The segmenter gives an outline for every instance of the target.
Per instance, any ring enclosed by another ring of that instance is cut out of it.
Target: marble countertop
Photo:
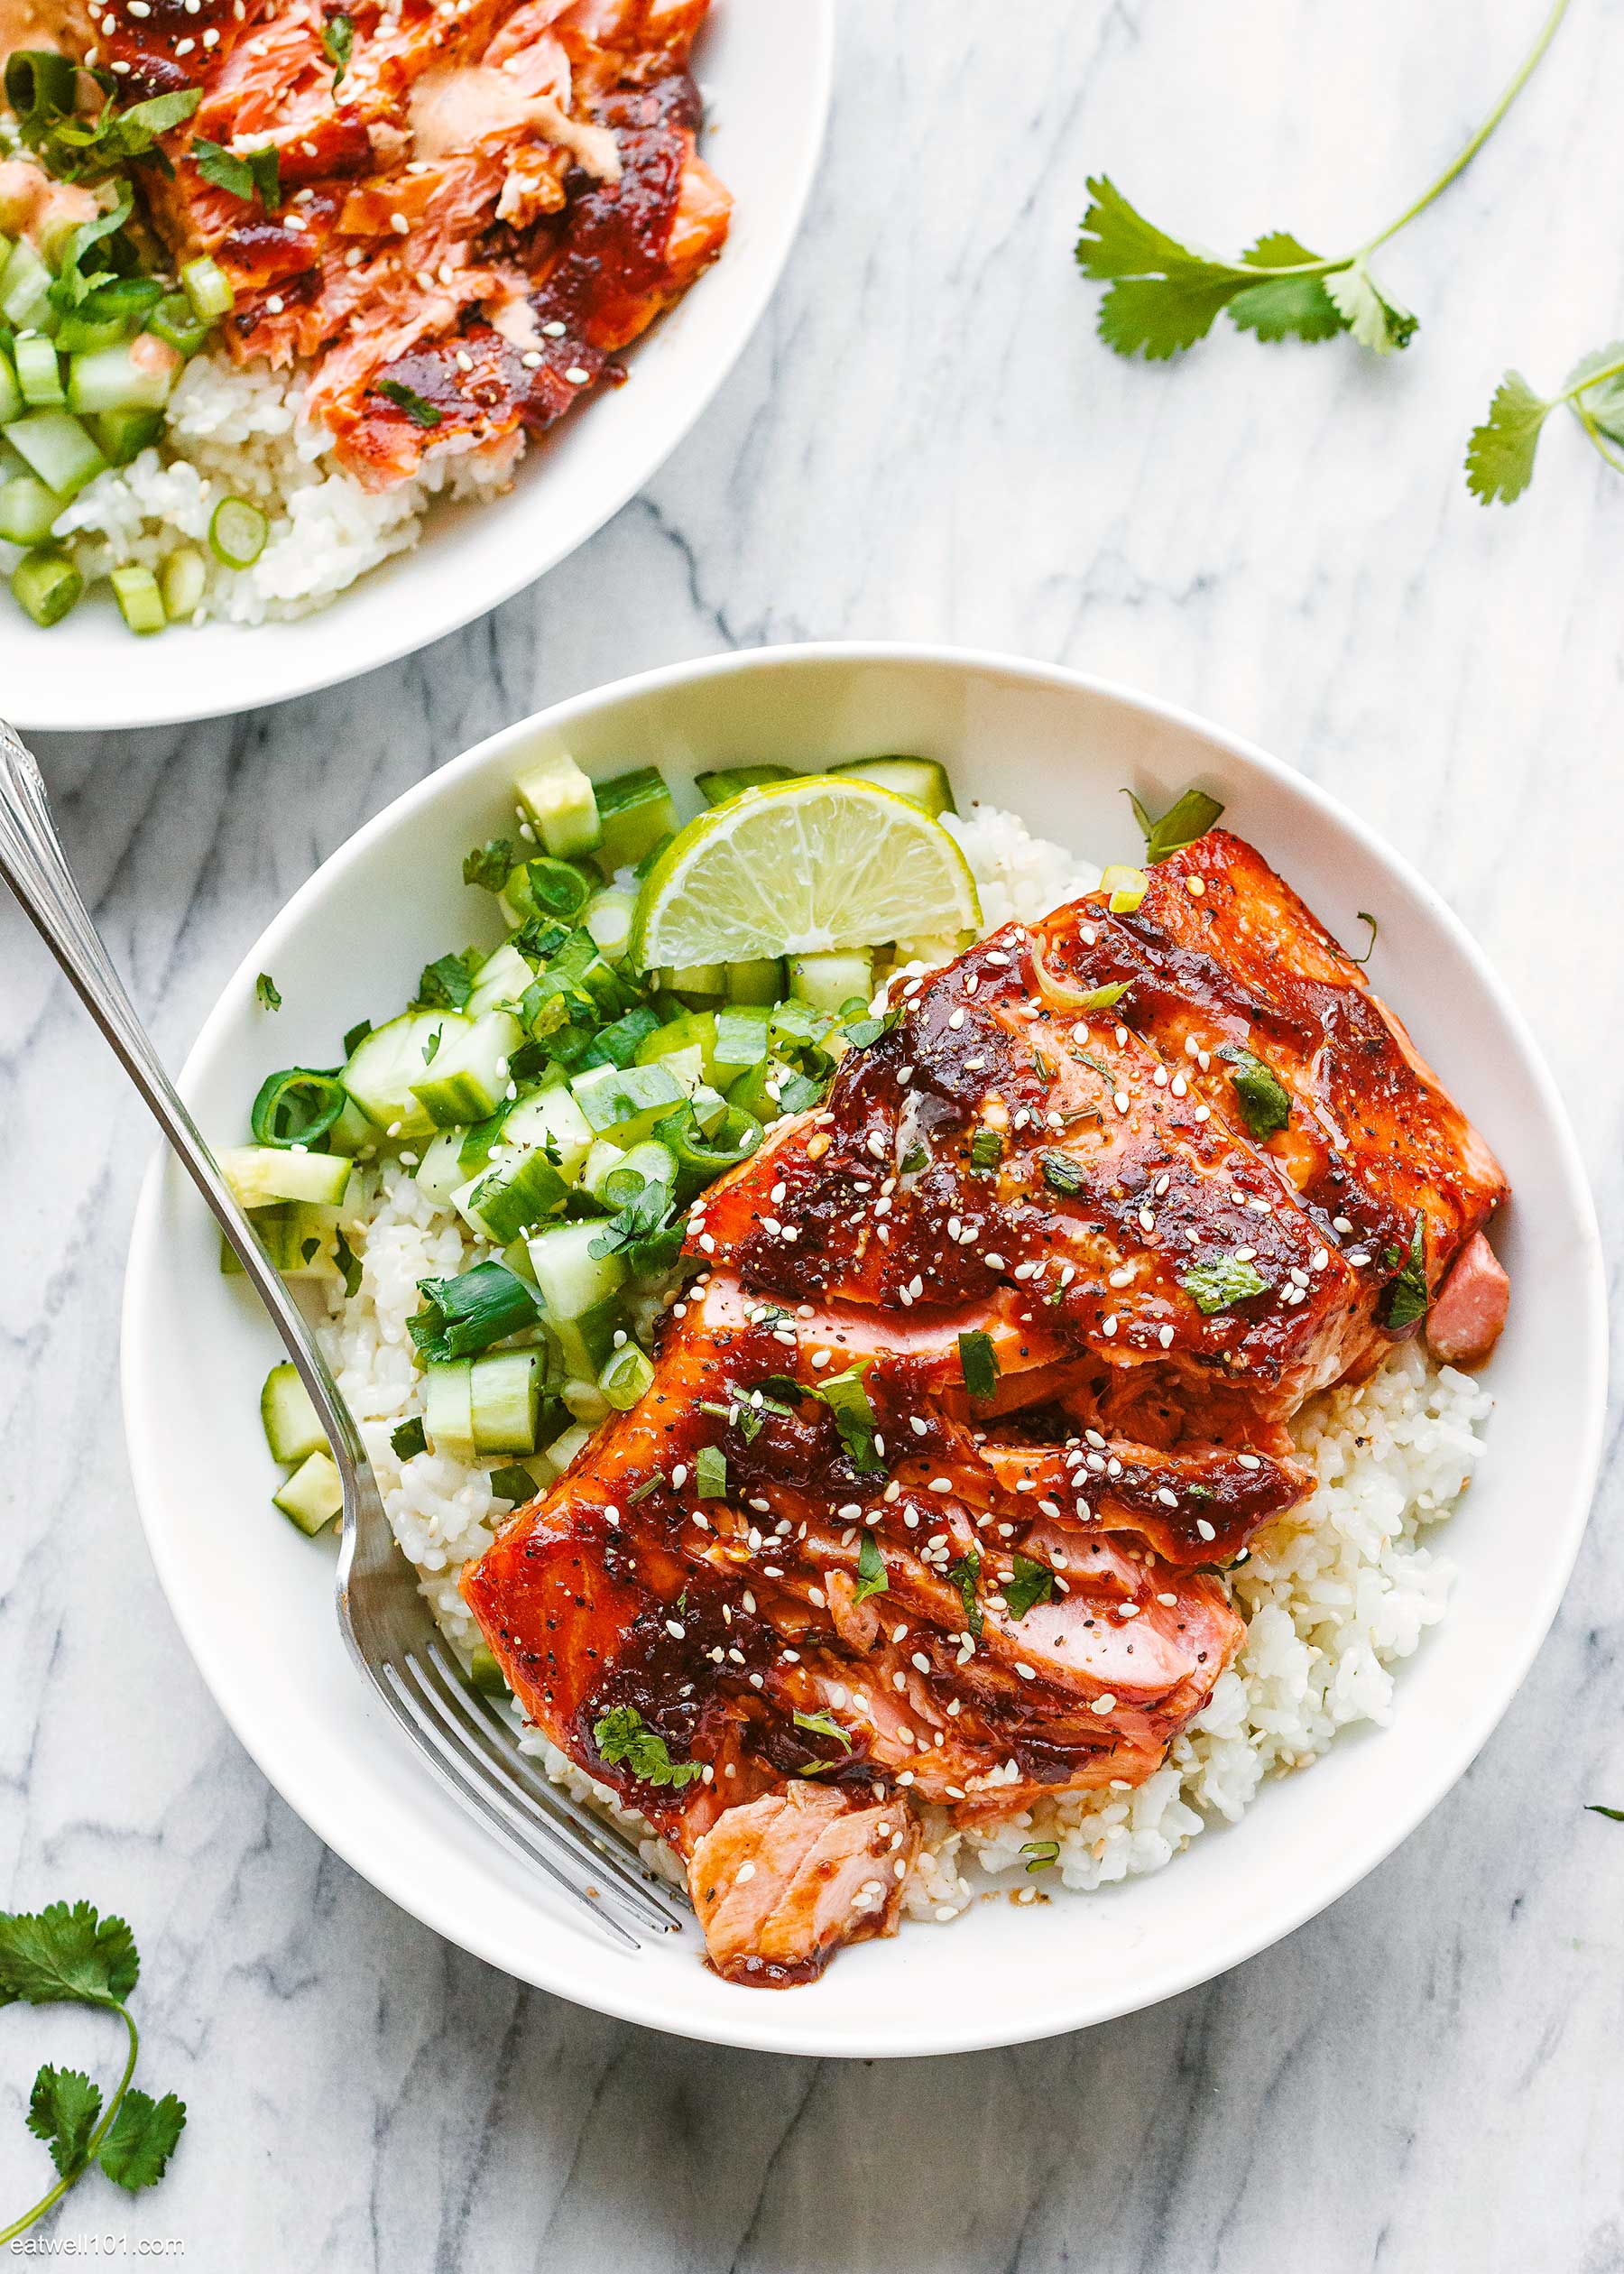
[[[1426,871],[1487,947],[1539,1032],[1578,1125],[1612,1254],[1619,1253],[1624,772],[1619,763],[1624,490],[1570,427],[1552,425],[1533,492],[1510,513],[1483,511],[1462,485],[1462,445],[1508,362],[1547,383],[1618,330],[1619,0],[1580,0],[1526,98],[1466,180],[1388,252],[1386,279],[1425,319],[1409,353],[1378,365],[1348,344],[1267,349],[1227,328],[1172,368],[1124,365],[1101,349],[1069,254],[1088,171],[1108,168],[1156,217],[1223,245],[1288,226],[1310,244],[1348,245],[1400,208],[1473,125],[1532,35],[1539,0],[1483,0],[1474,10],[1073,0],[844,0],[833,134],[804,236],[756,340],[690,440],[600,536],[532,591],[420,656],[319,698],[210,725],[42,744],[66,835],[112,948],[174,1063],[246,943],[317,862],[396,792],[485,733],[542,703],[638,668],[734,645],[840,635],[930,637],[1053,658],[1136,682],[1246,733],[1334,790]],[[56,2232],[177,2241],[201,2269],[932,2269],[1091,2268],[1136,2273],[1624,2268],[1618,2058],[1624,2030],[1624,1833],[1581,1806],[1624,1797],[1624,1505],[1610,1477],[1557,1628],[1498,1734],[1459,1789],[1392,1860],[1327,1914],[1228,1977],[1130,2020],[1027,2049],[901,2065],[837,2065],[706,2049],[624,2027],[511,1982],[437,1940],[328,1855],[248,1763],[191,1668],[153,1578],[133,1511],[116,1408],[117,1290],[148,1125],[11,904],[0,908],[0,1113],[6,1267],[0,1280],[0,1891],[14,1906],[80,1892],[130,1916],[143,1945],[144,2068],[190,2104],[191,2122],[166,2183],[134,2202],[88,2177]],[[0,2015],[0,2208],[30,2201],[45,2158],[19,2120],[36,2062],[113,2050],[85,2016]]]

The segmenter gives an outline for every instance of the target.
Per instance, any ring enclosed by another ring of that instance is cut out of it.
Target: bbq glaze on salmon
[[[223,330],[236,359],[309,368],[307,409],[332,432],[346,467],[377,489],[418,473],[425,459],[475,451],[498,465],[623,371],[614,359],[718,256],[727,234],[732,202],[696,149],[702,106],[687,63],[709,0],[108,0],[93,20],[91,56],[131,98],[196,87],[203,98],[189,123],[164,139],[172,177],[145,169],[150,215],[177,263],[207,253],[222,267],[237,296]],[[276,196],[245,199],[204,176],[198,143],[277,153]]]
[[[811,1978],[842,1942],[895,1931],[917,1801],[963,1825],[1063,1792],[1142,1781],[1207,1700],[1244,1633],[1221,1576],[1260,1527],[1307,1493],[1287,1426],[1305,1398],[1370,1368],[1417,1323],[1507,1191],[1499,1166],[1357,968],[1250,846],[1216,830],[1152,872],[1143,902],[1123,915],[1093,894],[1033,926],[1010,925],[927,979],[907,982],[882,1033],[843,1060],[823,1108],[778,1125],[754,1157],[694,1204],[686,1252],[697,1274],[669,1312],[651,1387],[464,1576],[464,1592],[527,1714],[577,1761],[650,1817],[687,1859],[713,1965],[733,1980],[772,1984]],[[1480,1258],[1453,1308],[1457,1337],[1476,1336],[1498,1293]],[[627,1750],[627,1726],[659,1742]]]

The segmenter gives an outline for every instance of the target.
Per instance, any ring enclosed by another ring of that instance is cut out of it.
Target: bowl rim
[[[800,162],[772,219],[775,242],[684,418],[670,430],[656,429],[611,472],[598,504],[561,547],[544,538],[531,552],[521,544],[501,549],[492,537],[484,549],[492,564],[487,578],[471,578],[427,633],[408,609],[358,663],[343,658],[343,642],[330,642],[327,660],[297,670],[291,683],[235,700],[227,692],[240,639],[296,629],[341,610],[354,586],[293,624],[209,624],[205,635],[226,634],[234,642],[206,675],[176,670],[161,679],[158,699],[142,703],[135,716],[101,698],[76,708],[101,682],[97,672],[66,674],[62,706],[43,714],[25,701],[9,713],[24,732],[76,733],[138,730],[235,716],[326,691],[421,652],[499,607],[555,569],[599,533],[651,479],[704,419],[760,327],[794,249],[826,149],[832,99],[835,47],[835,0],[799,0],[802,28],[812,47],[811,69],[797,77],[806,134]],[[418,547],[377,564],[358,581],[364,587],[381,570],[409,578],[420,557]],[[690,303],[687,296],[654,326],[655,334]],[[52,658],[72,653],[56,647]]]
[[[1310,1891],[1197,1956],[1167,1960],[1142,1984],[1102,2001],[1095,1991],[1008,2028],[968,2025],[955,2014],[929,2017],[903,2045],[826,2029],[810,2011],[803,2025],[775,1998],[696,2028],[695,2018],[639,1992],[637,1969],[583,1987],[544,1946],[525,1971],[514,1969],[509,1946],[413,1880],[407,1859],[356,1852],[338,1804],[325,1798],[319,1777],[273,1774],[263,1756],[276,1752],[263,1730],[223,1696],[213,1670],[230,1655],[180,1580],[178,1557],[146,1514],[162,1500],[166,1479],[149,1436],[134,1353],[147,1284],[164,1269],[160,1222],[168,1177],[182,1174],[161,1147],[148,1166],[134,1214],[121,1318],[121,1392],[129,1459],[144,1536],[171,1614],[217,1706],[256,1766],[310,1829],[366,1881],[436,1933],[507,1974],[613,2017],[703,2042],[818,2057],[917,2057],[1033,2042],[1145,2010],[1229,1972],[1318,1916],[1385,1861],[1454,1788],[1504,1717],[1549,1632],[1576,1561],[1597,1480],[1606,1418],[1609,1349],[1604,1260],[1592,1190],[1561,1094],[1518,1005],[1459,917],[1402,855],[1329,792],[1257,745],[1189,709],[1115,680],[1061,665],[943,642],[840,641],[748,649],[666,665],[573,695],[490,735],[405,790],[349,836],[297,890],[234,968],[188,1054],[178,1085],[186,1097],[252,994],[253,977],[354,860],[520,740],[625,700],[724,678],[808,664],[873,664],[984,672],[1035,686],[1084,694],[1195,735],[1304,798],[1321,818],[1351,835],[1451,937],[1521,1052],[1554,1143],[1554,1163],[1582,1250],[1572,1288],[1576,1409],[1583,1419],[1561,1512],[1568,1545],[1547,1567],[1509,1672],[1492,1696],[1431,1751],[1429,1774],[1397,1798],[1391,1812],[1314,1877]]]

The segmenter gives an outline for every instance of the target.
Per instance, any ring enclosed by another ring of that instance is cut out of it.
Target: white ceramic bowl
[[[179,1169],[155,1162],[136,1217],[124,1317],[124,1394],[134,1481],[155,1564],[183,1634],[222,1709],[264,1773],[313,1828],[371,1882],[438,1931],[512,1974],[604,2011],[698,2038],[826,2056],[919,2055],[1038,2038],[1149,2004],[1246,1959],[1321,1909],[1379,1862],[1460,1777],[1515,1693],[1552,1619],[1579,1543],[1598,1458],[1606,1363],[1601,1268],[1592,1205],[1560,1101],[1522,1021],[1458,921],[1417,877],[1333,800],[1271,759],[1193,717],[1140,696],[1052,668],[937,650],[838,646],[749,652],[665,670],[559,705],[447,765],[366,826],[306,884],[242,963],[191,1052],[182,1086],[211,1139],[238,1142],[256,1085],[274,1063],[331,1063],[347,1025],[405,1000],[424,959],[474,929],[475,898],[458,881],[461,853],[504,824],[515,763],[538,741],[562,740],[589,771],[656,761],[681,786],[701,767],[770,758],[801,765],[901,748],[948,763],[959,796],[1019,808],[1038,829],[1104,860],[1139,850],[1120,785],[1132,784],[1158,809],[1191,781],[1210,789],[1337,933],[1356,938],[1361,908],[1381,918],[1372,974],[1501,1155],[1517,1196],[1496,1240],[1514,1278],[1511,1319],[1488,1377],[1498,1400],[1487,1457],[1448,1539],[1461,1571],[1449,1616],[1400,1670],[1393,1725],[1347,1733],[1312,1771],[1269,1788],[1237,1828],[1208,1830],[1162,1873],[1029,1909],[987,1902],[951,1927],[907,1926],[899,1939],[841,1954],[819,1984],[776,1993],[725,1986],[701,1965],[695,1938],[622,1958],[473,1829],[371,1706],[341,1645],[329,1599],[330,1548],[301,1539],[269,1506],[274,1478],[257,1421],[257,1388],[278,1351],[242,1281],[220,1277],[216,1233]],[[269,968],[285,996],[273,1032],[254,1004],[254,975]]]
[[[217,624],[137,640],[125,629],[105,587],[54,629],[42,632],[0,593],[0,652],[5,657],[4,711],[18,726],[43,730],[119,728],[232,714],[309,693],[412,652],[498,605],[588,540],[655,472],[704,411],[754,329],[787,261],[819,158],[827,113],[833,55],[832,0],[770,7],[756,0],[716,0],[694,61],[714,125],[703,146],[736,199],[729,243],[720,263],[628,354],[629,384],[604,393],[526,453],[512,491],[484,503],[445,505],[430,513],[418,546],[364,577],[322,611],[295,622],[245,628]]]

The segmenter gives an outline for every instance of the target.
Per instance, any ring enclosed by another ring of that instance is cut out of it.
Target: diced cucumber
[[[626,1158],[626,1150],[605,1137],[595,1142],[582,1167],[578,1181],[579,1188],[603,1206],[609,1206],[604,1196],[604,1187],[608,1176],[623,1165]]]
[[[827,770],[832,773],[847,775],[867,781],[909,799],[935,818],[945,812],[957,812],[946,768],[936,761],[904,755],[890,755],[843,763]]]
[[[343,1491],[339,1473],[325,1446],[311,1452],[272,1497],[272,1503],[308,1536],[315,1536],[343,1511]]]
[[[721,965],[702,966],[662,967],[656,975],[658,986],[664,991],[677,995],[693,1007],[706,1007],[715,1001],[726,998],[727,966]]]
[[[12,593],[29,617],[42,628],[50,628],[63,619],[82,596],[85,583],[79,570],[67,555],[42,546],[27,552],[17,563],[9,580]]]
[[[651,1135],[655,1121],[688,1095],[695,1083],[679,1078],[669,1059],[657,1064],[620,1068],[612,1066],[591,1068],[572,1078],[569,1088],[592,1129],[600,1135],[612,1133],[624,1146]]]
[[[678,1165],[669,1147],[658,1140],[651,1139],[638,1143],[620,1154],[611,1167],[612,1170],[622,1170],[640,1178],[645,1184],[660,1185],[674,1192],[678,1181]],[[615,1206],[615,1194],[613,1188],[606,1196],[607,1206]]]
[[[724,1086],[750,1068],[761,1063],[769,1054],[769,1009],[766,1005],[731,1007],[715,1014],[715,1039],[709,1077]]]
[[[595,1381],[570,1380],[564,1383],[562,1392],[563,1403],[574,1420],[589,1428],[595,1428],[608,1418],[612,1406]]]
[[[217,1163],[240,1206],[250,1210],[284,1200],[336,1205],[344,1198],[352,1167],[349,1158],[327,1154],[303,1153],[282,1148],[252,1146],[225,1149],[217,1155]]]
[[[567,1223],[532,1235],[527,1243],[531,1266],[549,1325],[557,1331],[566,1323],[578,1319],[616,1295],[626,1277],[626,1262],[618,1253],[595,1257],[589,1251],[603,1233],[602,1222],[588,1219]]]
[[[328,1440],[313,1403],[293,1363],[284,1361],[272,1367],[263,1386],[260,1405],[262,1421],[272,1456],[281,1464],[294,1465],[304,1462],[313,1452],[327,1449]]]
[[[24,405],[14,366],[4,348],[0,347],[0,428],[6,426],[21,415]]]
[[[453,1204],[473,1228],[503,1245],[561,1211],[570,1188],[544,1153],[537,1150],[522,1151],[504,1147],[494,1155],[487,1169],[461,1187],[452,1195]]]
[[[660,839],[676,832],[678,820],[674,801],[659,769],[652,765],[633,769],[595,785],[595,800],[601,832],[598,859],[606,873],[636,864]]]
[[[179,352],[151,335],[143,334],[129,343],[78,353],[70,357],[67,395],[69,409],[81,417],[126,409],[163,409],[183,363]]]
[[[438,1127],[468,1123],[489,1116],[505,1095],[510,1082],[509,1061],[523,1041],[523,1031],[509,1012],[492,1011],[475,1020],[456,1012],[444,1014],[438,1044],[410,1088]]]
[[[787,992],[782,958],[773,957],[734,964],[726,966],[726,991],[729,1002],[742,1005],[769,1005],[778,1001]]]
[[[353,1157],[375,1143],[378,1132],[368,1118],[347,1095],[337,1120],[328,1132],[328,1151]]]
[[[540,1150],[552,1161],[566,1182],[575,1182],[594,1141],[594,1130],[567,1086],[559,1085],[521,1098],[511,1109],[503,1124],[503,1142],[519,1147]]]
[[[274,1268],[285,1279],[330,1283],[338,1277],[337,1253],[337,1207],[298,1201],[258,1208],[252,1212],[252,1224]],[[222,1269],[239,1269],[235,1258]]]
[[[456,1127],[440,1132],[429,1144],[414,1174],[416,1185],[438,1206],[451,1206],[454,1195],[468,1183],[468,1173],[459,1156],[467,1131]]]
[[[42,482],[66,502],[106,467],[106,459],[82,425],[66,410],[47,407],[11,421],[5,428],[6,441],[20,454]]]
[[[164,609],[171,623],[190,618],[203,601],[207,587],[207,567],[202,555],[195,547],[181,546],[169,555],[162,566],[160,578]]]
[[[593,1380],[614,1350],[615,1335],[624,1327],[624,1317],[619,1298],[611,1294],[572,1319],[560,1319],[553,1326],[568,1374],[576,1380]]]
[[[509,1695],[509,1687],[497,1659],[487,1645],[482,1642],[474,1648],[467,1669],[467,1680],[470,1687],[482,1696],[500,1700]]]
[[[179,280],[199,319],[212,322],[229,311],[235,304],[235,291],[213,257],[202,254],[182,264],[179,272]]]
[[[712,808],[726,803],[747,790],[790,778],[793,769],[781,764],[762,763],[702,772],[696,777],[696,786]]]
[[[659,1016],[650,1005],[640,1004],[598,1031],[581,1065],[611,1064],[623,1068],[641,1057],[641,1048],[649,1039],[663,1031]]]
[[[790,957],[789,961],[790,996],[826,1012],[837,1013],[854,997],[866,1004],[873,992],[872,958],[866,951],[852,950]]]
[[[473,991],[465,1008],[468,1016],[478,1018],[502,1003],[519,1003],[534,977],[533,970],[520,951],[509,942],[497,948],[475,973]]]
[[[136,564],[125,564],[110,571],[109,580],[117,604],[127,627],[137,635],[150,635],[166,628],[168,619],[157,579],[150,569]]]
[[[477,1452],[532,1453],[536,1448],[537,1424],[540,1408],[540,1369],[537,1352],[531,1348],[486,1354],[472,1361],[469,1390],[472,1428]]]
[[[53,342],[41,333],[32,333],[17,338],[14,350],[14,361],[18,383],[24,402],[36,407],[62,404],[66,399],[57,350]]]
[[[607,1359],[598,1376],[598,1388],[611,1408],[623,1412],[636,1405],[652,1382],[654,1369],[648,1356],[635,1343],[628,1341]]]
[[[41,544],[49,537],[55,519],[63,510],[64,502],[32,474],[22,474],[0,485],[0,538],[26,547]]]
[[[425,1374],[424,1428],[431,1451],[466,1463],[475,1455],[472,1400],[472,1359],[429,1363]]]
[[[167,423],[162,411],[128,405],[98,414],[89,422],[95,439],[109,465],[125,466],[159,439]],[[171,559],[195,558],[201,560],[189,548],[184,548]]]
[[[728,1100],[718,1089],[702,1082],[692,1094],[688,1102],[702,1133],[707,1137],[713,1134],[729,1114]]]
[[[612,887],[594,894],[586,905],[580,920],[604,957],[620,961],[625,955],[636,904],[635,895]]]
[[[567,858],[595,851],[602,838],[594,786],[566,752],[558,751],[532,763],[514,784],[517,800],[537,832],[547,853],[557,858]]]
[[[49,292],[53,280],[51,269],[27,237],[20,236],[11,247],[0,273],[0,317],[16,331],[30,328],[54,328],[54,313]]]
[[[411,1091],[411,1084],[426,1071],[424,1051],[445,1021],[447,1013],[409,1012],[371,1031],[358,1042],[339,1076],[345,1088],[375,1127],[394,1137],[411,1138],[430,1134],[436,1123]]]
[[[635,1061],[641,1065],[654,1065],[697,1049],[699,1054],[701,1079],[715,1079],[716,1069],[717,1014],[707,1010],[684,1012],[662,1025],[656,1025],[638,1046]]]
[[[593,1432],[590,1428],[577,1425],[565,1431],[545,1448],[546,1456],[559,1475],[563,1474],[590,1443]]]

